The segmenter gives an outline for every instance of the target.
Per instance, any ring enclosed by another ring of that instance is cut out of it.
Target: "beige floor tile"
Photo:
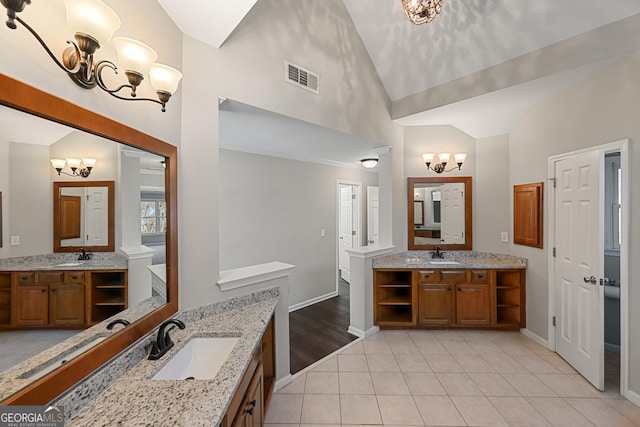
[[[302,408],[301,423],[328,424],[340,424],[340,395],[305,394]]]
[[[471,380],[475,383],[485,396],[519,396],[519,394],[501,375],[493,373],[468,373]]]
[[[374,355],[367,354],[366,357],[370,372],[400,372],[400,368],[393,354],[372,354]]]
[[[410,355],[396,355],[395,357],[401,371],[404,372],[433,372],[425,359],[421,354],[412,354]]]
[[[341,427],[341,425],[339,424],[300,424],[300,427]],[[285,427],[290,427],[288,426],[282,426]]]
[[[494,373],[496,372],[483,358],[478,355],[454,355],[454,358],[464,371],[468,373],[470,372],[477,373]]]
[[[380,340],[386,342],[385,331],[379,331],[375,333],[366,337],[364,340],[365,341],[378,341]]]
[[[503,351],[511,356],[534,355],[534,352],[525,345],[515,342],[497,342],[497,344]]]
[[[548,387],[532,374],[501,374],[503,378],[523,396],[528,397],[556,397],[557,395]]]
[[[372,341],[364,340],[363,345],[365,354],[370,355],[382,355],[386,354],[390,355],[394,353],[392,353],[390,345],[385,341],[380,340]]]
[[[366,394],[374,394],[373,382],[369,373],[361,372],[339,372],[340,395],[355,394],[363,395]]]
[[[434,341],[438,341],[436,336],[434,335],[432,331],[424,331],[419,330],[415,331],[409,331],[408,334],[409,336],[416,344],[421,343]]]
[[[340,354],[337,356],[337,360],[338,370],[341,372],[349,371],[356,372],[368,372],[369,370],[367,362],[365,355],[344,355]]]
[[[563,359],[558,355],[554,353],[554,354],[539,355],[542,359],[557,369],[562,373],[576,373],[576,370]]]
[[[434,373],[404,373],[404,377],[411,394],[415,396],[420,395],[446,395],[446,392]]]
[[[333,356],[312,369],[312,371],[321,372],[337,372],[338,369],[337,362],[338,359],[337,356]]]
[[[464,341],[464,339],[462,335],[457,331],[453,330],[435,330],[434,332],[433,330],[434,336],[436,336],[441,342],[444,341]]]
[[[304,392],[306,381],[306,374],[302,374],[295,379],[289,384],[276,392],[276,393],[287,394],[303,394]]]
[[[461,330],[457,332],[465,341],[470,343],[475,342],[486,342],[488,338],[487,337],[487,331],[481,330]]]
[[[545,417],[553,426],[560,427],[580,427],[593,426],[593,424],[567,402],[560,398],[527,398],[527,401]]]
[[[603,399],[603,401],[634,422],[638,425],[640,425],[640,407],[637,406],[625,399]]]
[[[278,423],[270,424],[266,424],[265,422],[264,426],[267,427],[296,427],[301,426],[298,424],[276,424]],[[330,427],[328,426],[322,426],[325,427]]]
[[[366,424],[375,425],[382,424],[382,419],[378,407],[376,396],[372,395],[341,395],[340,399],[341,415],[342,424]]]
[[[303,394],[280,394],[276,393],[272,395],[268,411],[265,419],[265,423],[272,424],[277,424],[281,423],[286,424],[300,424],[303,399]]]
[[[470,344],[464,341],[441,341],[443,345],[450,354],[455,355],[477,355],[477,353]]]
[[[466,373],[436,373],[437,378],[449,396],[483,396],[482,392]]]
[[[449,354],[445,347],[441,343],[440,341],[434,338],[434,341],[420,341],[415,344],[423,355],[449,355]]]
[[[364,348],[362,342],[356,342],[356,343],[341,351],[340,354],[364,354]]]
[[[517,355],[513,356],[514,360],[524,367],[531,373],[560,373],[560,371],[552,365],[547,362],[538,355],[532,354],[534,355]]]
[[[507,354],[498,346],[494,342],[483,341],[478,342],[470,342],[470,344],[475,351],[479,354],[483,356],[492,355],[502,355]]]
[[[406,396],[398,396],[378,395],[377,398],[378,404],[384,425],[409,426],[424,425],[422,418],[414,402],[413,398]]]
[[[415,403],[426,425],[441,426],[461,426],[465,425],[465,421],[454,404],[448,396],[414,396]]]
[[[594,424],[600,427],[616,426],[617,427],[630,427],[637,426],[637,424],[600,399],[568,398],[566,401]]]
[[[394,355],[419,355],[422,353],[417,346],[412,341],[404,343],[390,343],[391,350]]]
[[[462,368],[455,360],[452,355],[443,355],[436,354],[432,355],[424,355],[425,359],[431,368],[433,372],[463,372]]]
[[[551,426],[541,414],[522,397],[490,397],[489,399],[493,405],[500,413],[510,426],[525,427],[549,427]]]
[[[451,398],[458,410],[468,425],[473,426],[489,426],[493,427],[504,426],[508,426],[507,422],[493,406],[489,400],[483,396],[479,397],[469,396],[451,396]]]
[[[577,381],[574,378],[574,374],[536,374],[537,377],[560,397],[572,397],[595,398],[599,398],[599,391],[590,384]]]
[[[338,372],[308,372],[305,387],[305,394],[339,394],[339,390]]]
[[[411,341],[411,338],[409,334],[410,331],[406,330],[386,330],[382,332],[389,343],[395,342],[399,343]]]
[[[498,373],[529,373],[523,366],[518,363],[510,356],[504,353],[500,355],[482,355],[483,359]]]
[[[375,372],[371,372],[371,376],[373,383],[376,395],[410,395],[410,392],[404,378],[402,373]]]

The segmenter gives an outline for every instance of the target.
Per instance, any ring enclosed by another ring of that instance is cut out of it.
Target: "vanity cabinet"
[[[48,326],[49,314],[49,306],[48,285],[24,285],[17,288],[16,297],[17,302],[16,306],[15,321],[16,326],[41,327]]]
[[[374,269],[374,324],[384,328],[406,327],[411,328],[478,328],[517,329],[525,326],[525,269],[468,269]]]
[[[8,272],[0,272],[0,327],[6,327],[11,325],[12,318],[11,314],[12,300],[12,273]]]

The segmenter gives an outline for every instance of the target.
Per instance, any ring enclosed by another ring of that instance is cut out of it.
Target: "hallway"
[[[607,391],[598,392],[559,356],[517,332],[450,330],[446,331],[381,331],[349,347],[308,372],[300,375],[290,384],[273,395],[266,419],[267,424],[305,425],[310,424],[340,425],[355,424],[379,425],[474,426],[636,426],[640,426],[640,408],[620,397],[616,387],[609,383]]]

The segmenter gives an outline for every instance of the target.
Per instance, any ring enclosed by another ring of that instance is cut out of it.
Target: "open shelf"
[[[378,270],[374,272],[375,296],[375,306],[377,323],[390,325],[395,324],[399,325],[406,324],[412,324],[414,316],[413,285],[413,272],[410,270],[398,270],[394,271]]]
[[[91,281],[91,324],[96,323],[106,319],[126,308],[127,308],[127,281],[126,272],[121,270],[115,271],[94,271],[90,273]]]
[[[11,317],[12,283],[12,274],[9,272],[0,273],[0,326],[6,327],[11,325]]]
[[[519,270],[498,270],[496,273],[496,323],[501,324],[521,324],[521,309],[522,299],[521,286],[524,272]]]

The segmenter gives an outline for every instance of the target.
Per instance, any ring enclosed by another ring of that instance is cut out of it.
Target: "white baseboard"
[[[347,332],[360,338],[365,338],[379,331],[379,327],[378,326],[374,326],[366,331],[364,331],[358,328],[356,328],[350,325]]]
[[[521,333],[534,341],[548,349],[550,349],[550,346],[548,340],[544,339],[538,335],[532,332],[532,331],[525,328],[520,329]]]
[[[334,297],[338,296],[338,291],[333,291],[333,292],[299,303],[289,306],[289,311],[290,313],[295,311],[312,305]]]
[[[289,373],[284,377],[279,380],[277,380],[274,386],[274,392],[279,390],[289,384],[293,381],[293,376]]]
[[[631,402],[637,406],[639,406],[640,408],[640,394],[630,390],[627,390],[625,397]]]
[[[613,344],[605,342],[604,345],[605,351],[620,353],[621,351],[621,349],[620,345]]]

